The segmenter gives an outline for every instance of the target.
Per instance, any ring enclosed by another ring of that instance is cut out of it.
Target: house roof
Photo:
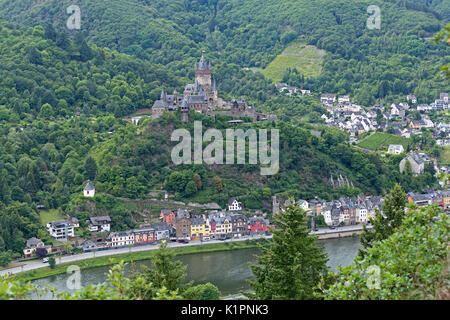
[[[197,217],[193,217],[195,218],[191,218],[191,224],[194,225],[204,225],[205,223],[204,219]]]
[[[90,220],[93,225],[100,225],[104,224],[109,223],[111,222],[111,218],[108,216],[101,216],[97,217],[91,217]]]
[[[73,223],[71,221],[67,220],[60,220],[56,221],[50,222],[49,223],[52,228],[57,228],[72,227],[73,225]]]
[[[26,243],[26,246],[29,248],[37,247],[39,245],[43,244],[42,240],[39,239],[35,237],[31,237],[33,238],[28,239]]]
[[[94,241],[88,240],[84,242],[83,243],[81,246],[83,249],[90,249],[99,247],[93,242]]]
[[[152,228],[158,231],[167,230],[171,229],[170,228],[167,223],[163,222],[157,222],[159,223],[155,223],[151,225]]]
[[[240,204],[242,203],[238,201],[236,197],[233,197],[228,200],[228,205],[229,205],[233,204],[234,201],[236,201]]]
[[[84,189],[86,191],[90,191],[95,190],[95,188],[91,182],[89,179]]]

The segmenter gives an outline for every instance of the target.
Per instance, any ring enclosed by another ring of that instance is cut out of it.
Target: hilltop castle
[[[199,62],[195,64],[195,83],[186,85],[183,94],[179,94],[176,90],[170,95],[166,93],[163,88],[160,99],[155,101],[152,108],[152,118],[155,119],[161,116],[163,112],[172,112],[179,109],[182,113],[187,113],[193,110],[199,113],[203,113],[208,115],[221,114],[236,117],[249,117],[256,121],[264,120],[268,119],[273,120],[277,120],[276,116],[272,115],[267,115],[260,113],[256,113],[253,107],[248,105],[245,99],[228,101],[219,98],[215,78],[213,81],[212,68],[211,63],[206,61],[202,54]]]

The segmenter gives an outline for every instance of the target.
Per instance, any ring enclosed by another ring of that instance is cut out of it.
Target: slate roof
[[[108,216],[101,216],[97,217],[91,217],[90,220],[92,225],[101,225],[112,222],[111,221],[111,218]]]
[[[95,190],[94,186],[93,185],[89,179],[84,189],[86,191],[90,191]]]

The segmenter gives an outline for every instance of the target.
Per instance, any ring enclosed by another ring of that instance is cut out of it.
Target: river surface
[[[248,262],[256,262],[255,255],[261,254],[257,248],[250,248],[228,251],[222,251],[206,253],[198,253],[179,256],[177,258],[187,265],[187,281],[194,281],[194,284],[210,282],[216,285],[224,296],[238,293],[249,288],[248,284],[246,280],[252,279],[253,275],[249,266]],[[318,242],[324,246],[329,258],[328,265],[334,271],[339,265],[344,266],[351,264],[354,257],[356,256],[361,245],[358,237],[349,237],[348,238],[321,240]],[[81,270],[81,285],[84,286],[101,283],[105,281],[107,272],[110,267],[104,266]],[[61,292],[75,292],[67,287],[68,274],[62,274],[36,280],[32,282],[39,287],[47,285],[54,287]],[[150,260],[143,260],[135,263],[138,269],[143,265],[150,266]],[[125,269],[125,274],[130,275],[130,265],[128,264]],[[51,296],[47,295],[44,299],[51,299]]]

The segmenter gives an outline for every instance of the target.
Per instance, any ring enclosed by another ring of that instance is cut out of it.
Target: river
[[[194,281],[194,284],[210,282],[216,285],[224,296],[238,293],[249,288],[246,280],[252,279],[253,275],[249,266],[248,262],[255,262],[255,255],[259,254],[259,250],[255,248],[237,250],[190,254],[177,257],[180,260],[187,266],[187,281]],[[318,242],[324,245],[329,258],[328,265],[334,271],[338,265],[346,266],[350,264],[361,246],[358,237],[346,237],[348,238],[321,240]],[[82,286],[101,283],[105,281],[107,272],[110,268],[106,266],[81,270],[81,282]],[[68,289],[66,283],[69,275],[65,274],[61,274],[33,281],[34,284],[40,287],[47,285],[57,288],[58,291],[65,292],[74,292]],[[135,263],[137,268],[143,265],[150,266],[149,260],[143,260]],[[126,275],[129,275],[130,267],[128,264],[125,270]],[[45,296],[44,298],[48,299],[52,296]]]

